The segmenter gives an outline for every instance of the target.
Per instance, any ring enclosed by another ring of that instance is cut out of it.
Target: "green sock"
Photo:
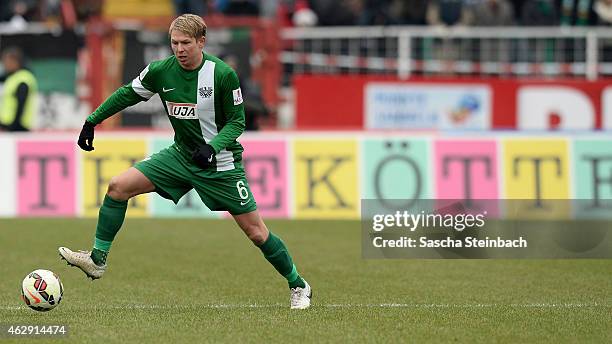
[[[116,234],[122,226],[124,220],[127,207],[127,201],[116,201],[106,194],[101,207],[100,207],[93,250],[91,256],[95,264],[100,265],[105,264],[108,253]]]
[[[108,254],[108,251],[104,251],[96,248],[94,248],[91,253],[91,257],[94,263],[99,266],[103,265],[106,263],[106,259]]]
[[[284,243],[279,237],[270,232],[267,240],[261,245],[259,247],[265,257],[274,267],[279,273],[287,279],[290,288],[300,287],[304,288],[305,286],[304,280],[300,276]]]

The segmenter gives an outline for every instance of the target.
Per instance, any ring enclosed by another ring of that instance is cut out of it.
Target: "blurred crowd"
[[[89,16],[94,15],[101,14],[104,0],[0,0],[0,22],[7,24],[16,29],[20,29],[26,26],[30,22],[47,22],[63,24],[69,26],[73,25],[77,21],[85,21]]]
[[[612,0],[149,0],[172,2],[176,13],[194,13],[203,15],[220,14],[231,16],[259,16],[279,20],[284,26],[334,26],[357,25],[432,25],[451,26],[455,25],[488,26],[520,25],[533,26],[573,25],[577,26],[612,25]],[[31,21],[39,21],[62,20],[62,14],[66,7],[73,8],[77,18],[81,20],[92,14],[100,13],[105,0],[2,0],[0,4],[0,20],[18,26]]]
[[[513,25],[536,26],[571,25],[581,26],[604,25],[612,25],[612,0],[340,0],[336,1],[320,0],[297,0],[293,1],[280,1],[281,6],[293,6],[292,25],[303,25],[295,16],[307,6],[306,11],[312,11],[316,18],[316,25],[325,26],[348,25],[427,25],[450,26],[456,25],[473,26],[504,26]]]

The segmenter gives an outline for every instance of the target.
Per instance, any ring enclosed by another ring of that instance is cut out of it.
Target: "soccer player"
[[[128,200],[137,195],[154,191],[176,203],[188,191],[195,189],[204,203],[213,211],[225,210],[229,212],[246,235],[262,252],[264,256],[288,282],[290,290],[290,305],[292,309],[304,309],[310,307],[311,287],[298,273],[286,246],[280,238],[268,230],[258,211],[241,163],[243,147],[236,141],[245,129],[245,117],[242,94],[236,72],[221,60],[202,51],[206,40],[206,24],[199,15],[185,14],[176,18],[170,25],[169,32],[173,56],[151,63],[129,84],[118,89],[86,119],[78,140],[78,145],[85,151],[93,151],[94,127],[107,118],[127,107],[148,99],[158,92],[175,133],[174,144],[139,162],[121,174],[112,178],[99,213],[94,243],[92,251],[73,251],[65,247],[59,247],[60,256],[71,265],[79,267],[91,279],[99,279],[107,269],[106,259],[112,243],[124,220]]]

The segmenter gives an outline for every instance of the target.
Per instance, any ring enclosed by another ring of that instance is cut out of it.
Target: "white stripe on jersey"
[[[149,69],[149,65],[147,65],[147,67],[141,72],[139,76],[134,79],[133,80],[131,84],[132,89],[139,95],[144,98],[149,99],[154,95],[154,93],[147,89],[142,85],[141,80],[147,74]]]
[[[196,90],[197,106],[196,110],[198,115],[201,131],[204,138],[207,143],[211,141],[218,133],[217,126],[215,120],[215,111],[214,100],[216,96],[216,92],[214,86],[214,79],[215,63],[207,59],[198,74],[198,85]],[[225,171],[234,169],[233,154],[225,149],[223,149],[216,155],[217,165],[217,171]],[[199,95],[199,90],[204,87],[212,89],[212,95],[206,97]]]

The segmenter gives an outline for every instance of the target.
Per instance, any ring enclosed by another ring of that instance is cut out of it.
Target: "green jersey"
[[[204,53],[202,64],[194,70],[189,71],[182,68],[174,56],[150,63],[132,82],[118,89],[88,117],[88,121],[97,124],[116,113],[141,101],[150,99],[155,93],[159,95],[175,133],[174,142],[179,151],[189,157],[200,144],[209,143],[216,151],[216,171],[224,171],[234,169],[234,162],[241,161],[243,148],[236,140],[245,129],[245,118],[242,94],[237,76],[234,70],[218,58]]]

